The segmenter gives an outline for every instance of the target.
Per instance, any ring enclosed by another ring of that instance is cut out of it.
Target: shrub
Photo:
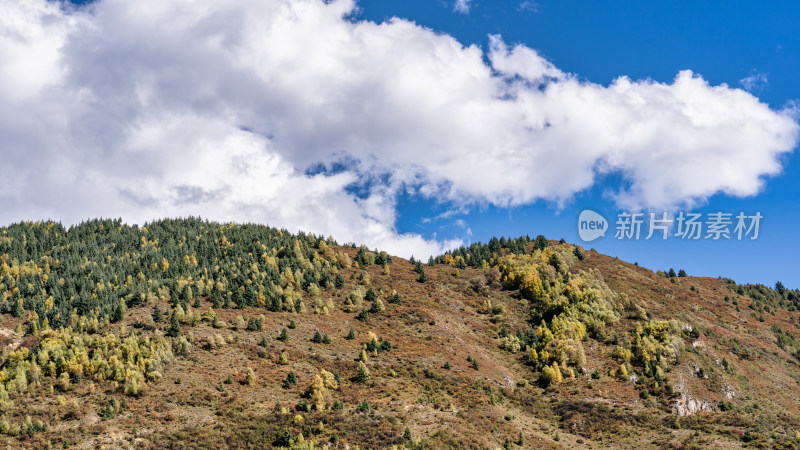
[[[364,399],[357,405],[356,410],[360,412],[367,412],[371,411],[371,407],[370,405],[366,399]]]
[[[521,344],[519,338],[516,336],[511,335],[507,336],[503,339],[503,343],[502,345],[503,349],[509,352],[514,354],[518,353],[521,349]]]
[[[145,383],[144,376],[138,370],[134,370],[130,372],[130,374],[125,380],[124,389],[124,393],[131,396],[140,396],[143,392],[145,387]]]
[[[248,319],[247,328],[248,331],[261,331],[263,327],[263,322],[260,318],[252,317]]]
[[[541,385],[545,387],[563,382],[563,376],[560,369],[554,361],[551,366],[545,366],[542,370],[539,380]]]
[[[292,371],[290,371],[287,375],[283,383],[282,387],[286,389],[288,389],[292,386],[297,384],[297,379],[296,374]]]
[[[277,339],[280,341],[284,342],[288,342],[289,341],[289,337],[288,332],[286,328],[283,328],[280,333],[280,334]]]

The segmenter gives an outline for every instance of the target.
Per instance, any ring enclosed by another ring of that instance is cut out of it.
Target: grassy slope
[[[485,298],[470,290],[468,279],[484,276],[481,270],[462,269],[458,275],[449,266],[425,267],[430,281],[418,284],[410,262],[396,258],[387,276],[377,267],[368,268],[372,288],[396,289],[403,300],[364,324],[338,307],[330,315],[270,313],[258,308],[217,310],[221,322],[264,313],[264,331],[218,330],[205,323],[183,327],[183,334],[193,333],[195,344],[191,352],[165,367],[162,380],[151,384],[140,398],[124,397],[107,382],[79,383],[66,391],[15,400],[6,413],[11,422],[21,423],[26,415],[49,423],[48,431],[18,438],[3,437],[8,446],[42,447],[49,440],[54,446],[161,447],[269,447],[284,429],[327,444],[335,433],[340,442],[370,448],[404,444],[403,433],[408,426],[415,440],[427,447],[496,448],[523,435],[523,447],[739,447],[753,436],[755,444],[794,446],[798,420],[798,363],[776,345],[771,324],[798,333],[785,310],[776,316],[765,314],[763,323],[750,316],[749,300],[736,295],[721,279],[688,277],[671,280],[607,256],[588,252],[571,271],[597,269],[612,289],[636,299],[654,319],[676,319],[703,332],[697,340],[688,339],[681,361],[667,376],[676,389],[675,395],[642,399],[633,383],[608,376],[619,364],[612,356],[615,346],[609,341],[586,340],[587,369],[574,379],[546,389],[540,388],[522,353],[512,354],[501,349],[496,334],[503,323],[510,330],[527,329],[528,304],[496,285],[489,288],[493,303],[506,305],[506,313],[493,316],[478,313]],[[292,409],[320,369],[337,371],[344,383],[331,397],[345,403],[342,411],[274,413],[276,401]],[[349,381],[356,374],[357,358],[369,331],[389,339],[396,349],[369,358],[372,384],[364,385]],[[717,410],[720,401],[731,401],[734,410],[701,412],[685,417],[672,413],[672,405],[682,393]],[[125,400],[126,406],[113,418],[102,420],[98,414],[111,397]],[[199,343],[211,333],[220,333],[233,342],[217,350],[204,349]],[[129,309],[124,320],[130,333],[135,318],[146,322],[152,307]],[[286,343],[274,339],[293,319],[297,324]],[[332,338],[330,345],[309,342],[316,328]],[[362,271],[346,268],[344,296],[358,281],[349,277]],[[288,390],[280,386],[290,370],[298,375],[298,384]],[[609,336],[631,329],[631,320],[623,319],[608,332]],[[253,368],[257,381],[252,385],[243,384],[245,367]],[[356,405],[365,398],[372,407],[371,413],[356,412]],[[6,314],[2,327],[13,329],[18,320]],[[287,351],[289,365],[276,364],[280,351]],[[230,374],[233,384],[224,384],[227,394],[216,389]],[[355,340],[344,339],[351,326],[358,334]],[[478,360],[478,371],[471,367],[467,355]],[[68,403],[59,407],[55,396],[63,395]],[[596,370],[602,375],[595,381],[588,375]],[[257,345],[267,335],[268,349]],[[28,337],[22,345],[34,345],[35,338]],[[441,368],[448,361],[452,370]]]

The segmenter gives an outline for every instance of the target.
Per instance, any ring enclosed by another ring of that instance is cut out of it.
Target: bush
[[[144,377],[141,372],[133,369],[130,374],[125,380],[124,389],[124,393],[131,396],[139,396],[144,393],[145,386],[145,382]]]
[[[369,412],[371,411],[371,407],[367,400],[365,399],[364,399],[357,405],[356,410],[360,412]]]
[[[514,354],[518,353],[521,349],[521,344],[520,339],[516,336],[510,335],[503,338],[502,348],[507,351]]]
[[[282,328],[281,332],[277,339],[280,341],[284,342],[288,342],[289,341],[289,337],[288,332],[286,328]]]
[[[552,365],[543,367],[540,376],[539,381],[543,388],[548,386],[560,383],[564,380],[560,369],[557,364],[553,361]]]
[[[246,329],[249,331],[261,331],[263,327],[263,322],[260,318],[252,317],[248,320],[248,321]]]

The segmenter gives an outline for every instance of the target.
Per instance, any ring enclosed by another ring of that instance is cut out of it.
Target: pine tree
[[[322,343],[322,336],[319,330],[315,330],[315,332],[311,340],[311,342],[318,343]]]
[[[385,311],[385,307],[381,300],[377,298],[375,298],[372,303],[369,312],[372,313],[380,313]]]
[[[159,323],[163,321],[163,315],[158,305],[155,305],[152,315],[152,318],[155,323]]]
[[[165,335],[171,337],[175,337],[179,336],[181,332],[180,325],[177,315],[173,309],[170,320],[170,324],[167,329]]]
[[[347,340],[354,340],[356,337],[355,333],[352,327],[349,330],[348,334],[346,337]]]
[[[421,268],[420,274],[417,280],[418,282],[423,283],[424,283],[429,280],[423,268],[422,270]]]
[[[369,380],[370,374],[368,369],[363,361],[359,363],[357,373],[356,378],[355,376],[355,381],[359,383],[367,383]]]
[[[116,323],[121,321],[123,318],[123,311],[122,307],[120,303],[117,303],[114,308],[110,319],[112,323]]]
[[[335,278],[334,281],[334,286],[338,289],[340,289],[344,287],[345,281],[341,274],[337,273]]]

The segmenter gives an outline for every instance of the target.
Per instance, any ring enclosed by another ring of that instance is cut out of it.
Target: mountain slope
[[[292,446],[429,447],[681,447],[798,446],[798,431],[797,291],[738,285],[729,280],[697,277],[670,277],[568,244],[540,239],[498,240],[449,253],[423,264],[318,237],[253,225],[216,224],[188,218],[131,228],[118,221],[93,221],[68,229],[52,223],[17,224],[0,230],[0,264],[3,358],[0,374],[0,439],[10,446],[198,448]]]

